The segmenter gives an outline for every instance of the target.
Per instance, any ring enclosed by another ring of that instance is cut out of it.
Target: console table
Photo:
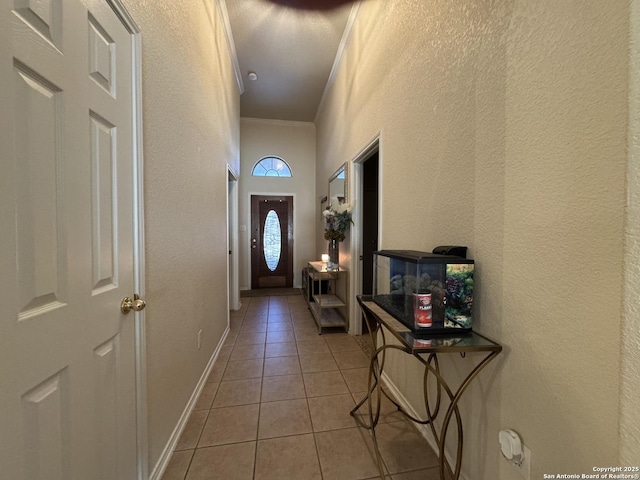
[[[381,395],[383,394],[409,419],[420,424],[428,424],[438,447],[440,480],[444,480],[446,472],[455,480],[459,479],[462,459],[463,441],[463,430],[461,414],[458,405],[460,398],[471,382],[485,366],[501,352],[502,346],[477,332],[470,332],[448,335],[414,336],[410,329],[396,319],[375,303],[370,296],[358,296],[357,299],[369,328],[373,346],[369,371],[368,392],[350,413],[360,425],[371,431],[379,470],[381,478],[386,478],[377,442],[375,430],[380,415]],[[416,418],[407,412],[381,388],[380,378],[384,368],[385,352],[390,349],[398,350],[415,357],[425,366],[423,385],[424,397],[427,419]],[[486,352],[485,356],[475,365],[454,391],[440,372],[438,354],[459,354],[465,358],[466,352]],[[445,442],[451,421],[454,416],[457,429],[457,443],[455,467],[451,466],[445,455]],[[441,428],[437,429],[434,422],[441,410],[441,400],[443,391],[447,396],[450,403],[446,409]],[[435,377],[435,405],[430,404],[428,382],[430,375]],[[367,404],[368,422],[358,417],[356,413],[365,403]],[[385,330],[398,340],[399,344],[387,344],[385,336]],[[378,331],[382,340],[378,346]],[[377,398],[373,398],[373,391],[377,392]]]
[[[348,330],[348,272],[341,267],[328,271],[326,263],[319,261],[310,261],[304,274],[303,287],[304,296],[316,322],[320,335],[323,328],[340,327]]]

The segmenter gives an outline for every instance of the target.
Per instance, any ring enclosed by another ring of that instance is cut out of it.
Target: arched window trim
[[[251,175],[259,177],[286,177],[288,178],[293,176],[291,168],[287,162],[280,157],[272,155],[263,157],[255,163],[252,169]],[[273,164],[275,160],[276,165]]]

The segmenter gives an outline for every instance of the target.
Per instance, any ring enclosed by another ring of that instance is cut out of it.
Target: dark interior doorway
[[[362,175],[362,223],[361,227],[362,237],[362,295],[369,295],[373,293],[373,252],[378,250],[379,181],[379,155],[377,150],[363,162]],[[363,332],[367,331],[366,323],[363,319],[362,326]]]

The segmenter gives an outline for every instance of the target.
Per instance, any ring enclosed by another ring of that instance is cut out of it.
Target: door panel
[[[34,73],[25,65],[16,61],[13,66],[14,87],[15,95],[14,121],[16,136],[15,151],[17,183],[30,187],[16,190],[17,265],[18,269],[19,309],[18,315],[21,320],[38,315],[44,311],[58,308],[66,302],[66,284],[65,240],[62,217],[62,203],[58,200],[61,189],[61,177],[57,174],[61,171],[63,156],[59,133],[63,127],[64,120],[61,109],[60,90],[42,76]]]
[[[252,289],[280,287],[293,287],[293,196],[259,196],[253,195],[251,199],[252,209],[252,256]]]
[[[1,125],[0,143],[3,153],[0,163],[0,282],[3,286],[0,307],[1,430],[12,435],[0,435],[0,465],[8,479],[131,479],[136,477],[136,442],[133,314],[126,316],[119,311],[121,298],[133,295],[133,177],[131,36],[103,0],[13,0],[0,6],[0,84],[5,85],[0,94]]]

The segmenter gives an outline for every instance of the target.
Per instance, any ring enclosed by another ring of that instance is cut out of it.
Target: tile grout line
[[[258,407],[258,416],[256,424],[254,453],[253,468],[252,478],[256,478],[256,471],[258,463],[258,437],[260,421],[261,410],[262,400],[262,391],[264,383],[264,379],[265,357],[263,357],[262,365],[261,378],[260,376],[261,381],[259,402]],[[267,325],[267,329],[265,332],[265,350],[264,354],[266,355],[266,342],[268,327],[268,322]],[[243,322],[242,320],[241,326],[243,326],[246,317],[243,317]],[[267,323],[268,321],[268,315],[267,317]]]
[[[189,470],[193,461],[193,459],[195,456],[196,449],[195,447],[191,455],[187,468],[184,473],[183,480],[186,480]],[[175,453],[175,450],[172,454],[172,458]]]
[[[293,344],[295,345],[296,355],[290,355],[299,357],[297,363],[303,383],[304,397],[311,428],[310,433],[313,435],[316,457],[320,471],[321,478],[324,478],[316,435],[318,433],[314,429],[310,406],[307,386],[304,380],[304,376],[298,343],[302,341],[312,341],[303,335],[301,339],[298,333],[304,329],[304,321],[295,321],[290,309],[290,304],[286,304],[288,320],[291,324],[292,330],[288,330],[293,332]],[[255,448],[254,452],[253,473],[254,479],[258,469],[258,452],[260,417],[263,400],[265,372],[267,337],[269,330],[269,314],[271,311],[271,303],[262,304],[262,309],[266,307],[267,313],[266,331],[264,341],[257,343],[263,345],[262,368],[260,377],[260,392],[258,400],[258,421],[256,427]],[[233,352],[238,345],[237,342],[242,330],[250,326],[245,321],[251,316],[263,316],[258,314],[257,305],[248,302],[247,308],[243,314],[238,316],[240,323],[233,329],[237,331],[233,339],[233,343],[229,346],[231,350],[222,370],[219,383],[221,384],[225,374],[227,373]],[[183,480],[186,480],[194,460],[196,451],[207,447],[199,445],[204,432],[204,428],[211,417],[214,402],[219,393],[219,388],[214,395],[192,454]],[[347,383],[343,370],[347,370],[339,367],[335,357],[335,353],[326,342],[325,338],[323,343],[329,350],[343,381],[347,387],[349,395],[353,400],[353,394]],[[273,311],[274,314],[282,314],[282,306],[280,303],[278,308]],[[276,438],[294,437],[302,434],[295,434],[293,435],[284,435]],[[342,430],[342,428],[335,428],[326,431],[337,431]],[[228,443],[233,444],[247,443],[239,441]],[[207,446],[210,447],[215,447],[219,445]],[[306,311],[299,314],[302,316]],[[291,375],[286,373],[282,375]],[[314,353],[307,353],[311,355]]]

